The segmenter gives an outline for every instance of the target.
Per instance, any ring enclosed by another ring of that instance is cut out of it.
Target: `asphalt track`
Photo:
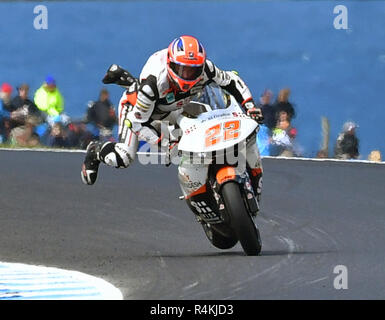
[[[79,170],[84,154],[77,153],[28,152],[0,151],[0,261],[34,264],[80,271],[107,280],[121,290],[125,299],[300,299],[385,299],[385,166],[381,164],[264,159],[264,182],[262,212],[257,219],[263,242],[262,254],[257,257],[245,257],[239,244],[231,250],[222,251],[211,246],[186,204],[177,198],[180,194],[175,166],[142,165],[138,162],[128,169],[119,170],[102,166],[96,186],[86,186],[81,183]],[[347,267],[347,289],[336,289],[333,284],[338,275],[332,271],[339,265]]]

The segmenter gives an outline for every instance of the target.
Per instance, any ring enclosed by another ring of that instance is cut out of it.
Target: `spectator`
[[[47,143],[48,146],[53,147],[67,147],[69,146],[66,134],[64,128],[63,124],[60,122],[56,122],[52,124],[52,126],[51,131],[50,131]]]
[[[271,130],[276,126],[276,122],[275,109],[273,105],[272,106],[271,101],[273,94],[269,89],[266,89],[261,96],[260,101],[260,107],[262,111],[262,114],[264,118],[264,125],[270,129]]]
[[[279,115],[279,113],[283,111],[287,113],[289,124],[296,115],[293,105],[289,102],[289,97],[291,92],[289,88],[285,88],[279,91],[276,103],[274,105],[275,110],[276,114],[276,119],[278,119]]]
[[[264,123],[260,125],[257,137],[257,143],[260,153],[260,155],[265,156],[270,156],[270,141],[272,133],[271,131],[275,126],[276,123],[274,107],[271,105],[272,93],[268,88],[262,94],[260,98],[260,103],[259,107],[261,108],[262,114],[264,118]]]
[[[295,139],[297,134],[297,130],[291,126],[288,115],[284,110],[278,113],[279,118],[278,118],[276,127],[272,130],[271,145],[270,149],[272,156],[287,156],[292,157],[298,153],[294,144]]]
[[[87,145],[93,140],[94,140],[94,135],[93,137],[92,133],[87,130],[86,125],[83,121],[73,121],[68,124],[66,129],[67,135],[68,146],[71,147],[75,148],[86,149]]]
[[[337,139],[334,151],[335,157],[338,159],[357,159],[359,156],[359,140],[356,136],[355,131],[358,125],[353,122],[348,122],[344,123],[342,131],[339,135]]]
[[[0,95],[0,99],[3,107],[8,111],[11,111],[11,96],[13,89],[11,85],[7,83],[3,83],[1,87]]]
[[[292,126],[290,122],[290,118],[286,111],[280,111],[278,114],[277,127],[282,129],[286,131],[290,138],[293,139],[296,137],[297,133],[297,129],[293,127]]]
[[[62,113],[64,109],[64,100],[58,88],[57,88],[55,79],[50,75],[45,78],[45,83],[35,92],[34,101],[37,107],[43,112],[49,116],[55,117]]]
[[[280,156],[284,153],[287,155],[293,155],[292,148],[293,148],[292,141],[287,131],[289,128],[290,124],[288,120],[287,119],[283,119],[279,121],[278,121],[277,125],[272,131],[271,146],[270,151],[271,149],[271,155],[274,156]]]
[[[9,124],[9,120],[11,108],[11,96],[13,89],[11,85],[7,83],[3,83],[1,87],[0,94],[0,143],[1,143],[5,142],[8,138],[10,130]]]
[[[18,95],[12,99],[11,103],[10,124],[11,130],[16,127],[20,126],[24,126],[28,117],[33,116],[36,124],[43,122],[43,115],[34,103],[28,98],[29,88],[28,84],[23,84],[18,87]]]
[[[39,136],[35,132],[35,128],[39,121],[38,117],[30,115],[25,118],[24,124],[13,128],[10,134],[10,144],[15,146],[26,147],[34,147],[39,145],[40,141]]]
[[[99,100],[95,102],[91,100],[88,105],[89,107],[87,111],[86,120],[89,124],[94,127],[92,131],[94,131],[96,136],[103,140],[110,140],[112,137],[112,131],[115,124],[117,124],[117,118],[115,113],[115,109],[109,99],[109,93],[107,89],[103,88],[100,92],[99,96]]]
[[[270,146],[271,134],[271,130],[264,125],[260,125],[260,127],[256,138],[256,142],[261,156],[270,156]]]

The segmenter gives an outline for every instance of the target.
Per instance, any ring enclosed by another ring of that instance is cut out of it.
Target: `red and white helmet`
[[[167,68],[169,76],[176,84],[179,88],[181,90],[185,92],[189,91],[196,83],[200,81],[202,76],[206,59],[206,53],[204,48],[201,44],[195,37],[185,35],[175,39],[169,46],[167,58]]]

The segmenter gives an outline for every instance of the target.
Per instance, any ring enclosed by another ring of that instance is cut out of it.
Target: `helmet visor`
[[[199,66],[188,66],[177,64],[173,62],[170,62],[170,67],[176,75],[184,80],[191,81],[196,80],[202,73],[203,69],[203,65]]]

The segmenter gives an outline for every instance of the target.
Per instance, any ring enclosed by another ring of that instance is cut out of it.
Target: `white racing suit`
[[[176,118],[175,114],[179,114],[184,105],[188,104],[197,93],[201,91],[207,83],[214,82],[234,96],[238,103],[247,109],[248,103],[253,102],[250,91],[241,78],[234,72],[220,70],[211,61],[207,60],[201,80],[188,92],[176,91],[170,83],[167,70],[167,48],[153,54],[148,60],[142,70],[139,80],[139,85],[135,83],[123,93],[119,103],[118,115],[119,121],[119,143],[105,143],[99,152],[99,159],[106,164],[119,168],[126,168],[132,163],[136,155],[139,139],[152,144],[158,144],[160,137],[150,124],[155,120],[168,120],[171,125]],[[246,156],[248,164],[254,177],[255,185],[260,193],[262,169],[258,148],[254,140],[254,143],[248,143]],[[191,188],[182,187],[187,193],[194,192],[196,186],[204,184],[207,176],[207,165],[205,170],[200,163],[197,167],[200,173],[194,176],[200,181],[192,181],[188,184]],[[180,181],[185,181],[185,170],[191,171],[193,164],[185,160],[178,168]]]

